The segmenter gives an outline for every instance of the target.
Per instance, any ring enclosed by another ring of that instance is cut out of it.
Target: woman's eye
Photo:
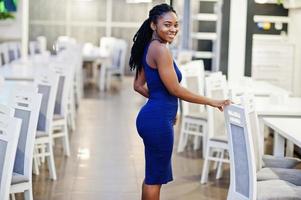
[[[165,24],[166,27],[170,27],[172,25],[168,24]]]

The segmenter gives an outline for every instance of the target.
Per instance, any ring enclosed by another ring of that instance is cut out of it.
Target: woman
[[[179,30],[176,12],[172,7],[166,4],[161,4],[152,8],[149,13],[149,18],[145,20],[133,39],[134,43],[131,50],[131,55],[129,64],[132,70],[136,70],[136,75],[134,83],[134,90],[150,100],[142,107],[138,115],[136,123],[138,132],[142,138],[145,146],[145,161],[146,165],[145,172],[145,179],[142,186],[142,200],[159,200],[161,185],[173,180],[171,164],[171,158],[173,146],[173,126],[177,111],[178,98],[189,102],[209,105],[217,108],[222,111],[224,106],[230,104],[229,100],[214,100],[193,93],[182,87],[179,83],[181,80],[181,74],[177,66],[173,61],[170,51],[168,49],[167,44],[172,42]]]

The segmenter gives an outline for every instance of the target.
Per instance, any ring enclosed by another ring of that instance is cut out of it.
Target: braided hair
[[[157,5],[152,8],[149,12],[149,18],[145,20],[133,38],[133,45],[131,49],[131,54],[129,62],[130,68],[132,70],[137,70],[136,77],[137,79],[138,72],[140,72],[142,68],[142,62],[144,50],[146,46],[151,40],[153,32],[153,31],[150,26],[151,22],[155,23],[156,24],[159,17],[166,13],[170,12],[174,12],[176,15],[176,13],[172,6],[169,5],[164,3],[164,4]]]

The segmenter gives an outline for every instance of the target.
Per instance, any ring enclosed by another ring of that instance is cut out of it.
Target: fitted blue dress
[[[165,184],[168,182],[173,180],[171,162],[171,158],[173,147],[174,136],[173,131],[173,126],[177,111],[178,105],[178,98],[170,94],[161,80],[157,69],[151,68],[146,61],[146,56],[149,44],[145,49],[143,60],[144,71],[149,92],[149,98],[146,104],[141,109],[137,117],[136,122],[137,131],[143,140],[145,148],[145,178],[144,183],[150,185]],[[180,83],[182,76],[176,64],[174,62],[174,68]]]

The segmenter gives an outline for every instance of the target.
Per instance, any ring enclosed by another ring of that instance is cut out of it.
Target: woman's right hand
[[[221,112],[222,111],[224,110],[224,106],[230,105],[231,103],[231,101],[229,100],[218,100],[212,99],[209,104],[210,106],[218,108]]]

